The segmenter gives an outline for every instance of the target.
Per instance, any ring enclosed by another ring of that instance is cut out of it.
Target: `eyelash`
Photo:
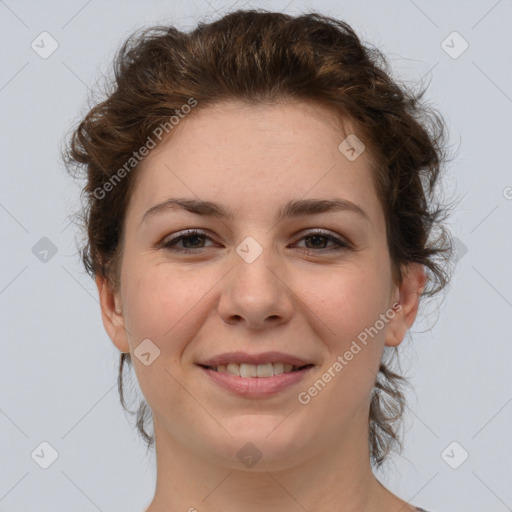
[[[334,243],[336,246],[329,249],[320,249],[318,250],[306,248],[305,252],[309,253],[336,252],[351,249],[350,245],[346,242],[333,236],[320,231],[312,231],[303,236],[300,240],[312,237],[319,237],[324,238]],[[180,241],[197,236],[205,238],[212,239],[200,230],[190,230],[163,243],[163,248],[179,253],[188,253],[197,252],[197,250],[206,249],[204,246],[197,249],[189,249],[177,248],[176,246]]]

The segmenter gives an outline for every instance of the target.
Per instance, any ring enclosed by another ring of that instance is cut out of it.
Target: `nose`
[[[265,249],[254,261],[248,262],[237,254],[234,255],[234,267],[221,282],[223,287],[218,306],[219,313],[224,322],[230,324],[243,324],[247,329],[259,330],[280,325],[289,321],[293,310],[293,294],[282,266],[278,260],[279,256],[271,253],[271,249]]]

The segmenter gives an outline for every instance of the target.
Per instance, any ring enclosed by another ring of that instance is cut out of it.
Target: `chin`
[[[270,471],[283,470],[297,464],[300,459],[304,459],[309,437],[305,435],[304,425],[294,425],[292,417],[285,418],[282,414],[278,415],[240,415],[222,424],[233,437],[223,436],[222,439],[217,438],[216,449],[217,455],[223,459],[223,463],[234,469],[253,471]]]

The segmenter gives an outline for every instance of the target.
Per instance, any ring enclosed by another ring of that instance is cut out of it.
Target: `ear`
[[[408,263],[404,269],[402,283],[396,287],[394,304],[397,304],[393,308],[395,314],[389,322],[385,343],[386,346],[398,346],[403,340],[406,333],[413,324],[417,314],[421,295],[423,293],[427,279],[424,265],[417,263]]]
[[[113,343],[121,352],[129,353],[130,351],[128,340],[126,334],[123,312],[122,311],[120,298],[118,292],[114,290],[110,282],[105,277],[97,276],[95,280],[98,290],[101,308],[102,321],[106,331]]]

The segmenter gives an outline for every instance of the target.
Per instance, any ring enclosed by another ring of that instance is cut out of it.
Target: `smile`
[[[291,365],[285,365],[282,363],[270,363],[257,365],[249,364],[231,364],[226,365],[220,365],[216,367],[197,365],[201,370],[213,384],[233,394],[247,398],[265,398],[276,394],[302,381],[314,366],[312,363],[301,367],[295,367]]]
[[[242,364],[233,363],[215,366],[207,366],[206,368],[222,373],[229,373],[229,374],[245,378],[251,377],[266,378],[274,376],[297,371],[312,365],[296,366],[289,364],[277,362],[279,363],[252,364],[248,363],[240,363]]]

